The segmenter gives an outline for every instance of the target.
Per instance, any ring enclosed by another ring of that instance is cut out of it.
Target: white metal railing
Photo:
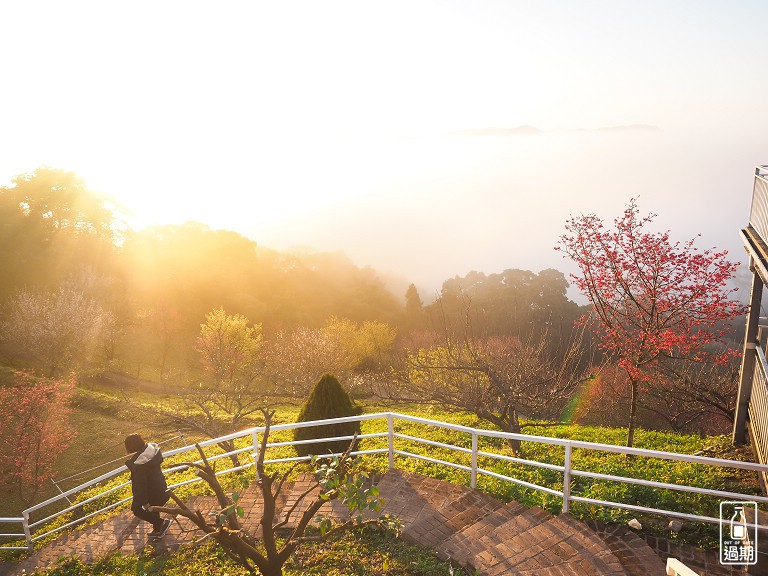
[[[572,480],[576,477],[638,485],[652,488],[699,494],[721,499],[755,501],[768,505],[768,497],[578,470],[573,467],[573,451],[577,449],[621,454],[767,473],[768,466],[761,464],[573,440],[511,433],[480,429],[392,412],[384,412],[343,418],[274,425],[271,432],[346,422],[386,421],[386,431],[358,435],[359,440],[387,438],[387,447],[354,451],[356,455],[387,455],[390,469],[395,467],[395,456],[417,459],[465,471],[470,474],[470,486],[476,487],[479,474],[546,493],[561,499],[563,512],[569,512],[571,502],[576,502],[669,516],[697,522],[720,523],[719,518],[643,506],[634,503],[606,501],[577,495],[572,492]],[[0,536],[26,542],[26,546],[0,546],[0,550],[32,550],[35,543],[58,532],[130,501],[130,497],[98,507],[94,511],[54,527],[45,527],[51,521],[96,502],[103,497],[128,487],[129,480],[107,488],[84,500],[65,507],[34,521],[32,517],[44,509],[59,506],[68,497],[85,491],[125,473],[127,468],[123,466],[24,510],[20,518],[0,518],[0,525],[11,524],[20,525],[22,533],[4,533]],[[499,454],[479,449],[479,438],[509,439],[563,447],[563,465]],[[541,485],[481,467],[480,459],[537,467],[556,472],[562,477],[562,488]],[[254,459],[243,465],[220,471],[217,476],[243,470],[252,465],[258,455],[260,434],[264,433],[264,427],[257,427],[199,443],[204,449],[224,441],[246,439],[246,446],[231,452],[209,456],[209,460],[218,460],[234,454],[250,454]],[[395,421],[419,424],[470,435],[470,448],[427,439],[395,431]],[[465,463],[420,454],[407,450],[396,441],[431,446],[464,456]],[[326,441],[351,440],[352,436],[300,441],[279,441],[267,443],[267,449]],[[265,460],[265,465],[305,460],[311,457],[286,456]],[[165,452],[167,458],[196,449],[193,445]],[[200,481],[196,477],[169,484],[169,489]],[[174,466],[163,471],[166,475],[183,470],[185,466]]]
[[[124,456],[97,465],[88,469],[80,471],[72,475],[62,478],[57,479],[51,478],[51,482],[61,494],[64,490],[61,488],[61,484],[77,478],[83,477],[97,470],[103,469],[109,466],[113,466],[117,463],[125,460]],[[177,435],[162,441],[158,441],[157,444],[161,446],[180,438],[184,445],[188,445],[185,437],[183,433],[177,431]]]
[[[695,572],[691,569],[686,566],[678,560],[673,558],[668,558],[666,565],[666,572],[667,576],[699,576],[697,572]]]

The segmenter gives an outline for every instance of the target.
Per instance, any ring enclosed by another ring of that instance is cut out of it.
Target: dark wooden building
[[[738,398],[733,434],[733,442],[739,444],[744,443],[749,439],[760,463],[768,464],[768,366],[766,362],[765,347],[768,329],[763,330],[759,325],[761,302],[764,286],[768,281],[768,166],[758,166],[755,172],[752,202],[748,226],[739,232],[750,257],[750,269],[752,273],[750,304],[747,320],[740,376]]]

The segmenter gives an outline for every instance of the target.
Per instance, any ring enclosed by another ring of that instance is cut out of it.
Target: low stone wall
[[[767,542],[758,540],[760,551],[757,565],[748,567],[736,567],[722,566],[719,562],[719,555],[717,550],[704,551],[693,546],[674,543],[663,537],[641,535],[649,546],[666,562],[667,558],[672,557],[678,559],[687,566],[697,572],[702,576],[743,576],[747,574],[768,576],[768,557],[766,548]]]

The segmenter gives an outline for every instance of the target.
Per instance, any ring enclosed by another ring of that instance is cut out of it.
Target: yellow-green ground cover
[[[142,403],[175,403],[175,397],[138,394],[128,402],[104,390],[80,389],[73,417],[80,432],[80,439],[65,455],[64,465],[71,470],[80,470],[113,458],[109,451],[122,445],[124,434],[141,429],[148,437],[174,434],[174,430],[162,426],[161,421],[148,421]],[[721,468],[580,449],[573,452],[573,467],[580,470],[747,493],[760,493],[755,474]],[[714,498],[620,483],[573,477],[572,494],[717,517],[719,501]],[[727,437],[704,437],[639,430],[636,434],[636,447],[691,454],[709,448],[719,457],[746,458],[747,452],[733,450]],[[563,504],[560,498],[481,474],[478,478],[478,487],[502,500],[516,500],[530,506],[539,505],[556,514]],[[562,472],[482,457],[478,461],[480,468],[557,490],[562,490]],[[626,430],[568,425],[557,425],[529,430],[536,434],[608,444],[623,444]],[[680,534],[670,534],[664,528],[668,520],[657,516],[640,516],[647,530],[706,547],[712,545],[717,526],[687,524]],[[366,414],[387,410],[479,428],[493,428],[470,414],[458,414],[416,406],[385,407],[370,404],[365,407]],[[465,448],[471,448],[471,435],[404,421],[396,421],[395,432]],[[395,456],[396,467],[458,483],[469,484],[469,472],[413,458]],[[470,454],[397,438],[395,448],[469,466]],[[625,522],[636,515],[618,508],[603,508],[574,503],[570,513],[583,519],[594,518],[615,522]],[[564,456],[563,448],[534,442],[523,442],[524,458],[562,466]],[[135,574],[138,564],[143,562],[150,572],[162,563],[165,573],[173,574],[171,567],[177,559],[108,559],[102,566],[131,565],[124,574]],[[479,450],[509,456],[514,455],[504,440],[480,437]],[[130,494],[125,487],[77,511],[85,515],[108,502],[116,502]],[[277,407],[275,424],[293,422],[298,414],[298,406]],[[384,473],[388,466],[387,455],[365,457],[365,464],[373,473]],[[122,573],[118,572],[98,572],[99,567],[87,568],[71,564],[57,568],[61,574]],[[78,496],[80,503],[99,491],[127,482],[124,475]],[[386,419],[362,422],[363,434],[387,431]],[[269,449],[267,459],[288,458],[296,455],[291,445]],[[237,477],[226,477],[225,484],[233,490],[254,478],[251,471]],[[361,439],[359,449],[386,448],[387,438]],[[176,489],[182,498],[205,490],[200,482]],[[366,554],[363,558],[379,558],[373,564],[396,566],[398,559]],[[270,438],[273,443],[291,440],[291,431],[275,431]],[[367,532],[366,540],[380,542],[382,537],[398,550],[391,536]],[[166,467],[197,456],[191,452],[167,459]],[[347,536],[340,543],[330,544],[321,554],[332,555],[333,545],[352,549]],[[173,483],[192,478],[191,472],[181,472],[170,478]],[[381,572],[380,565],[363,574],[400,574],[396,571]],[[228,457],[217,460],[219,470],[232,466]],[[331,566],[310,558],[309,563],[316,561],[325,573],[333,574]],[[70,515],[52,522],[53,527],[70,519]],[[242,448],[250,442],[249,436],[237,442]],[[253,456],[248,452],[241,456],[246,463]],[[276,464],[269,467],[285,469],[290,464]],[[212,456],[221,450],[212,446],[208,452]],[[182,552],[192,558],[201,551]],[[297,560],[309,573],[303,560]],[[435,574],[441,572],[409,572]]]

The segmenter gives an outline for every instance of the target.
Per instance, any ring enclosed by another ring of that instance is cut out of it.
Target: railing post
[[[393,417],[391,413],[387,416],[388,428],[388,450],[389,468],[390,470],[394,469],[394,426]]]
[[[25,537],[27,544],[28,550],[31,554],[34,550],[32,538],[29,526],[29,512],[25,510],[22,513],[22,524]]]
[[[572,445],[568,442],[565,447],[564,471],[563,488],[563,498],[562,513],[569,513],[570,499],[571,468],[572,452]]]
[[[471,465],[471,486],[473,489],[476,488],[477,482],[477,466],[478,444],[478,435],[476,431],[473,431],[472,436],[472,442]]]

